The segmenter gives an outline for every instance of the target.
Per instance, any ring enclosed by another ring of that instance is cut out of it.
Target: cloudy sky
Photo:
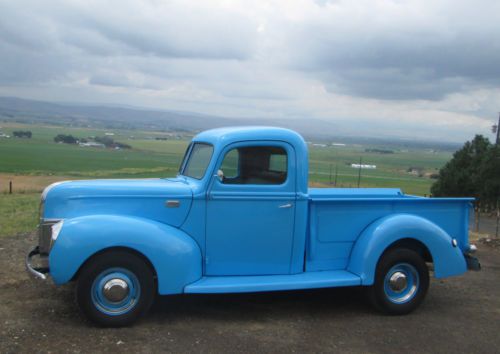
[[[496,0],[392,0],[321,1],[305,0],[250,1],[84,0],[76,1],[0,0],[0,95],[64,102],[124,104],[143,107],[180,110],[232,117],[253,118],[319,119],[333,122],[342,129],[359,131],[361,135],[394,135],[420,139],[463,141],[480,132],[491,137],[490,128],[497,118],[500,107],[500,1]]]

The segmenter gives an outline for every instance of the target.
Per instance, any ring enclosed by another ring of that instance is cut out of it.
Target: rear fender
[[[158,293],[163,294],[171,294],[182,293],[184,286],[201,278],[202,260],[200,249],[194,240],[190,236],[178,229],[164,224],[147,219],[112,215],[92,215],[65,220],[61,231],[49,255],[49,264],[51,276],[56,284],[62,284],[70,281],[85,262],[95,254],[106,249],[117,247],[128,248],[140,253],[150,261],[156,273],[158,282]]]
[[[368,226],[360,235],[353,248],[348,266],[349,271],[360,276],[363,285],[373,285],[376,267],[383,252],[395,242],[402,239],[415,239],[425,245],[431,254],[434,264],[434,272],[437,279],[464,273],[467,269],[465,258],[459,247],[454,247],[452,243],[452,237],[437,225],[424,218],[407,214],[396,214],[379,219]]]

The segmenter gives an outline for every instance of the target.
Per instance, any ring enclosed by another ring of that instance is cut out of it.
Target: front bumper
[[[47,279],[47,274],[49,273],[48,260],[48,256],[40,256],[40,250],[39,246],[34,247],[27,255],[25,261],[26,268],[29,274],[38,279],[45,280]],[[38,265],[33,265],[33,257],[39,256]]]

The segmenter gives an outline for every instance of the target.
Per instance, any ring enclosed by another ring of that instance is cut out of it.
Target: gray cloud
[[[345,10],[345,17],[339,15],[343,8],[335,3],[322,4],[330,9],[331,16],[319,21],[307,21],[304,25],[292,30],[289,39],[289,46],[302,48],[290,65],[300,69],[311,71],[332,90],[346,94],[372,98],[395,100],[429,99],[438,100],[451,93],[468,91],[481,87],[500,88],[500,43],[499,4],[492,1],[481,1],[475,4],[460,2],[448,3],[449,8],[443,9],[443,2],[438,1],[436,6],[429,2],[424,9],[414,9],[407,2],[393,3],[387,15],[380,20],[372,18],[369,4],[360,12]],[[407,19],[406,23],[396,16]],[[423,14],[418,10],[429,12]]]
[[[228,2],[171,1],[95,0],[50,1],[22,0],[11,2],[0,0],[0,93],[60,101],[75,100],[123,103],[242,117],[307,117],[329,120],[340,120],[347,125],[355,121],[371,122],[386,129],[397,123],[397,134],[409,127],[417,134],[428,135],[439,122],[454,125],[452,140],[467,138],[474,127],[485,133],[495,116],[500,95],[500,3],[493,0],[464,1],[438,0],[372,1],[314,0],[255,2],[238,1]]]

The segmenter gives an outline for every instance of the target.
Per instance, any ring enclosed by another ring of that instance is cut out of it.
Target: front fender
[[[64,225],[49,255],[49,264],[51,276],[56,284],[62,284],[71,280],[82,265],[89,257],[102,250],[114,247],[123,247],[135,250],[145,256],[151,263],[156,271],[158,282],[158,293],[163,294],[169,294],[182,293],[184,286],[201,278],[202,270],[202,259],[200,249],[196,243],[190,236],[178,229],[149,219],[111,215],[93,215],[64,220]]]
[[[466,261],[459,247],[453,247],[452,238],[441,228],[427,219],[413,215],[405,214],[397,214],[382,218],[372,223],[363,231],[353,247],[348,267],[349,271],[360,276],[363,285],[373,285],[376,267],[381,255],[390,245],[399,240],[408,238],[417,240],[424,244],[430,252],[434,263],[435,277],[440,278],[462,274],[467,270]]]

